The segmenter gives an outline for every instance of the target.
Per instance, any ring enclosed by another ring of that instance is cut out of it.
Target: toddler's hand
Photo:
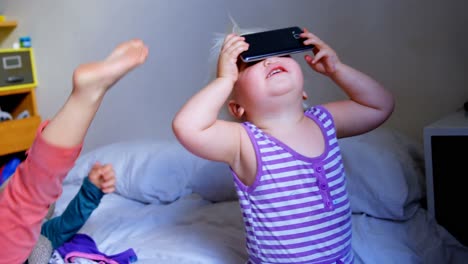
[[[238,69],[237,64],[238,56],[243,52],[247,50],[249,45],[245,42],[245,38],[234,34],[229,34],[225,39],[222,47],[218,61],[217,76],[219,78],[230,78],[233,82],[237,81],[238,75]]]
[[[106,193],[110,193],[115,191],[115,173],[112,166],[110,164],[102,165],[99,163],[95,163],[92,168],[88,176],[90,181],[98,188],[103,192]]]
[[[337,66],[341,63],[335,51],[326,44],[316,36],[310,32],[305,28],[304,31],[300,36],[306,39],[304,42],[305,45],[309,45],[311,44],[315,46],[313,50],[314,55],[313,59],[310,55],[305,55],[305,59],[311,68],[320,73],[329,76],[335,72],[337,68]]]

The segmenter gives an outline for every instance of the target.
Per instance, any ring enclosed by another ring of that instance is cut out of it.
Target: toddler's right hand
[[[106,193],[110,193],[115,191],[115,173],[111,164],[102,165],[98,162],[93,165],[93,166],[90,171],[88,176],[90,181],[98,188],[103,192]]]
[[[233,82],[237,81],[238,76],[239,72],[237,65],[237,61],[240,54],[248,49],[249,45],[245,42],[245,38],[234,34],[229,34],[225,39],[222,47],[218,61],[217,76],[219,78],[230,78]]]

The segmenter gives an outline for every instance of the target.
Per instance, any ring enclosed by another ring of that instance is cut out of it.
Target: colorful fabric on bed
[[[111,264],[121,264],[135,262],[137,261],[137,256],[135,252],[131,248],[123,252],[117,254],[111,255],[107,255],[99,250],[96,244],[93,239],[89,236],[84,234],[76,234],[71,240],[60,246],[57,250],[66,262],[72,262],[76,258],[82,258],[97,261],[100,263]]]

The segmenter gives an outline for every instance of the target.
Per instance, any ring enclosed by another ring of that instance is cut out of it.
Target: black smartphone
[[[279,56],[310,50],[315,46],[311,45],[304,45],[303,43],[304,39],[299,36],[303,32],[301,28],[294,26],[296,27],[291,27],[242,35],[247,43],[249,44],[249,49],[246,51],[241,53],[240,57],[242,61],[247,63],[273,56]]]

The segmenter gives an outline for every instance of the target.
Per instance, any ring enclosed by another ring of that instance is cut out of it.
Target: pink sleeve
[[[43,139],[41,132],[48,123],[46,120],[39,128],[34,142],[30,149],[26,160],[20,164],[5,188],[0,194],[0,263],[23,263],[32,251],[39,236],[41,224],[47,213],[49,207],[61,194],[63,180],[74,164],[81,151],[82,145],[71,148],[63,148],[52,145]]]

